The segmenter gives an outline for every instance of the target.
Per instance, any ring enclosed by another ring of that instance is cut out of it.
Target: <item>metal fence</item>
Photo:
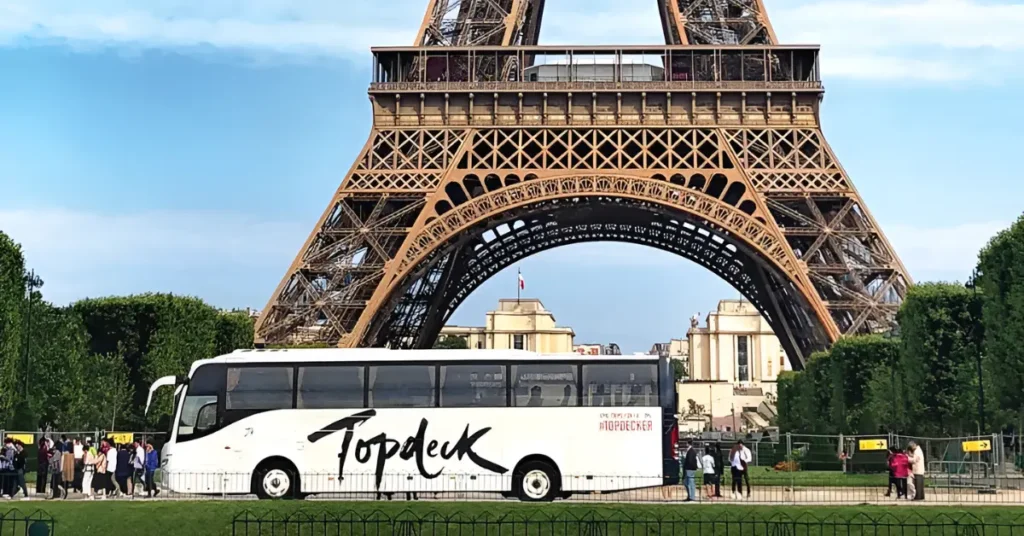
[[[810,514],[791,516],[784,514],[703,515],[698,511],[652,512],[633,517],[620,513],[593,511],[577,514],[566,512],[548,514],[542,511],[525,511],[507,514],[419,513],[408,511],[393,515],[377,512],[362,513],[348,512],[343,514],[301,511],[290,513],[268,512],[259,514],[247,511],[237,515],[232,524],[233,536],[293,535],[314,536],[369,534],[377,536],[428,534],[432,535],[543,536],[552,535],[599,536],[667,534],[691,536],[834,536],[838,534],[875,536],[1009,536],[1024,534],[1024,516],[1008,521],[987,521],[969,514],[926,517],[919,514],[893,515],[814,516]]]
[[[512,474],[443,474],[432,480],[417,474],[384,473],[379,478],[373,474],[346,474],[341,478],[335,473],[296,473],[285,469],[285,478],[278,483],[281,499],[368,501],[519,501]],[[848,474],[820,471],[780,471],[767,467],[751,467],[745,478],[736,479],[739,495],[733,491],[734,478],[728,471],[721,475],[717,486],[699,473],[694,480],[695,502],[717,504],[811,505],[900,504],[896,485],[890,486],[887,474]],[[662,476],[582,475],[566,474],[557,479],[551,499],[567,503],[681,503],[689,498],[685,478],[677,484],[664,485]],[[132,486],[134,494],[109,494],[109,500],[148,500],[151,495],[162,500],[255,500],[261,481],[254,473],[166,473],[158,471],[153,478],[155,494],[149,493],[145,483],[137,479]],[[990,476],[985,482],[986,487],[951,485],[947,475],[926,476],[923,494],[923,503],[942,505],[1024,505],[1024,480]],[[67,500],[85,499],[85,494],[71,489]],[[92,496],[99,497],[103,492],[95,489]]]
[[[29,514],[25,514],[16,509],[5,511],[0,511],[0,536],[48,536],[54,534],[55,522],[53,518],[45,512],[37,511]]]

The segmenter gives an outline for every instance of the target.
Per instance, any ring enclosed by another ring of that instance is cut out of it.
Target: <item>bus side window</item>
[[[658,406],[657,381],[657,364],[584,364],[583,369],[583,380],[585,391],[583,399],[584,406],[604,406],[608,407],[631,406]]]
[[[182,407],[178,429],[177,441],[185,441],[199,437],[218,428],[217,417],[218,394],[224,383],[225,368],[220,365],[204,365],[197,369],[190,380],[184,397],[182,401]]]
[[[446,365],[441,367],[440,407],[506,407],[506,387],[505,366],[500,364],[487,363],[464,365]]]
[[[535,364],[511,365],[511,372],[513,383],[513,406],[518,407],[544,407],[577,406],[577,381],[576,377],[577,365],[568,363]]]
[[[288,366],[243,367],[231,368],[227,369],[227,389],[226,410],[259,410],[288,409],[292,408],[293,374],[293,367]]]
[[[431,365],[386,365],[382,366],[370,366],[369,371],[369,407],[374,408],[402,408],[433,407],[435,403],[435,367]]]
[[[301,409],[318,409],[363,408],[364,374],[364,366],[316,366],[316,367],[299,367],[297,407]]]

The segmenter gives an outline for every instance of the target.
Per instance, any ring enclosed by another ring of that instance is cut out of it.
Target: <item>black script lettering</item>
[[[426,467],[425,458],[449,460],[454,456],[459,460],[467,457],[479,467],[500,474],[507,473],[508,469],[481,456],[473,450],[474,444],[490,431],[492,427],[486,427],[470,435],[468,424],[454,446],[447,440],[443,444],[436,440],[425,441],[429,422],[423,418],[415,435],[407,437],[404,442],[389,438],[384,432],[366,440],[361,439],[357,440],[352,450],[352,445],[355,429],[377,414],[375,410],[367,410],[335,422],[308,436],[309,442],[315,442],[337,431],[345,431],[339,456],[339,478],[343,479],[345,464],[350,452],[354,450],[354,457],[358,463],[366,464],[376,451],[375,483],[378,490],[382,481],[387,460],[397,455],[404,460],[415,459],[420,475],[428,479],[437,478],[444,469],[443,465],[437,472],[430,472]]]

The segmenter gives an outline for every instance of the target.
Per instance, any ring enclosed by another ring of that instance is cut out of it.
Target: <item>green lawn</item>
[[[886,487],[888,483],[888,474],[849,474],[836,471],[810,471],[782,472],[769,468],[761,467],[751,467],[749,475],[753,486],[781,486],[788,487],[792,485],[798,487]],[[723,476],[725,482],[731,482],[731,476],[727,474]]]
[[[124,532],[162,536],[231,535],[233,517],[247,510],[259,515],[274,512],[285,514],[301,510],[312,515],[327,513],[334,515],[382,513],[388,516],[396,516],[405,512],[422,515],[434,512],[447,516],[458,514],[468,517],[514,513],[524,516],[556,516],[564,514],[578,517],[594,511],[599,517],[613,516],[618,519],[678,516],[691,514],[706,518],[727,515],[733,518],[750,515],[758,517],[781,513],[791,517],[810,515],[818,519],[835,514],[846,518],[861,513],[876,519],[889,513],[889,524],[912,515],[918,522],[944,515],[960,516],[968,509],[948,507],[893,508],[889,507],[802,507],[725,505],[703,506],[618,504],[600,505],[572,504],[528,505],[517,503],[442,503],[406,502],[379,503],[365,502],[303,502],[161,501],[145,502],[94,501],[86,502],[0,503],[0,514],[16,507],[27,513],[40,510],[50,514],[56,521],[55,534],[80,536],[103,535]],[[989,523],[1019,523],[1024,512],[1024,507],[970,507],[970,514]],[[384,526],[356,524],[332,530],[317,527],[312,534],[391,534]],[[575,526],[547,524],[533,527],[531,534],[579,534],[579,527]],[[483,534],[498,534],[496,526],[487,531],[480,527],[461,526],[450,529],[450,534]],[[709,530],[705,527],[695,531],[703,535],[724,532],[725,526]],[[633,528],[624,525],[610,528],[609,532],[628,534]],[[802,532],[829,533],[838,529],[813,527]],[[521,527],[511,530],[506,526],[502,534],[518,534],[525,530]],[[299,534],[294,528],[287,534],[278,526],[274,535]],[[258,534],[251,526],[248,535],[272,533],[267,526]],[[760,534],[759,530],[748,522],[746,533]],[[430,533],[445,534],[434,525]],[[930,534],[923,529],[915,534]]]

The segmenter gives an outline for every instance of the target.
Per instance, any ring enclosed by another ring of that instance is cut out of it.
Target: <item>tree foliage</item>
[[[432,348],[439,349],[469,349],[468,341],[464,336],[440,335]]]
[[[85,416],[88,405],[92,403],[87,391],[90,379],[88,367],[88,335],[78,316],[69,309],[55,307],[41,299],[41,295],[36,292],[31,304],[31,355],[28,363],[29,395],[27,399],[35,422],[31,424],[31,429],[50,426],[65,429],[71,429],[88,424]]]
[[[1024,338],[1024,215],[1008,229],[997,234],[980,253],[978,268],[979,276],[977,284],[984,297],[983,312],[984,338],[984,360],[991,382],[986,383],[986,396],[994,401],[993,406],[1002,409],[997,416],[1002,424],[1015,425],[1024,419],[1024,353],[1021,349]]]
[[[162,376],[187,374],[193,361],[215,356],[218,343],[233,344],[238,338],[227,330],[219,338],[218,329],[220,312],[196,298],[161,294],[144,295],[84,300],[73,304],[73,310],[80,315],[90,335],[90,354],[103,356],[120,355],[126,368],[130,409],[125,415],[124,424],[138,427],[156,424],[169,415],[172,406],[171,395],[167,390],[155,396],[149,420],[143,415],[149,386],[154,380]]]
[[[10,417],[19,393],[17,375],[21,358],[23,334],[22,330],[23,322],[22,318],[25,298],[25,272],[24,259],[20,246],[4,233],[0,231],[0,415]],[[7,418],[0,418],[0,425],[6,424]]]
[[[232,352],[237,349],[248,349],[253,347],[254,335],[254,322],[248,314],[241,312],[230,312],[220,314],[216,319],[216,329],[215,352],[217,356]]]
[[[899,342],[879,335],[847,337],[836,342],[829,351],[829,382],[832,388],[829,404],[831,423],[837,430],[845,433],[868,434],[877,432],[879,423],[877,415],[871,413],[868,403],[872,377],[879,368],[890,369],[898,363],[900,352]]]
[[[925,435],[966,433],[975,429],[977,421],[977,359],[979,355],[982,334],[981,321],[982,297],[977,293],[955,284],[925,283],[911,288],[898,315],[903,342],[900,372],[907,386],[912,388],[906,390],[908,409],[916,424],[915,433]]]

